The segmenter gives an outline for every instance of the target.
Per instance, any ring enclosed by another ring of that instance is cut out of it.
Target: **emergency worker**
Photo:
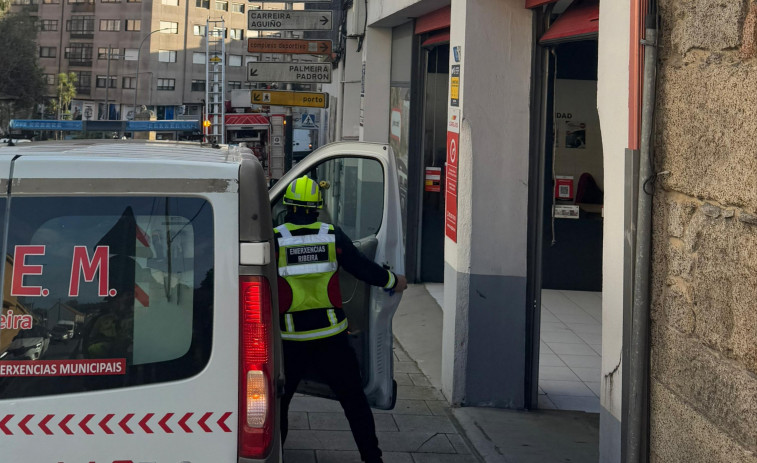
[[[405,277],[385,269],[363,255],[352,243],[351,239],[338,228],[318,221],[318,210],[324,206],[319,185],[305,175],[292,182],[287,188],[283,201],[287,208],[286,222],[275,229],[277,257],[281,337],[283,342],[286,381],[282,407],[281,426],[282,444],[287,434],[289,405],[300,381],[306,376],[316,375],[330,386],[343,408],[363,461],[371,463],[382,462],[373,416],[363,389],[357,357],[348,340],[348,322],[344,314],[337,270],[341,266],[361,281],[393,291],[403,291],[408,286]]]

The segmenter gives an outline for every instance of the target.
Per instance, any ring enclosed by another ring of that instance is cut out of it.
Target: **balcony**
[[[94,1],[90,2],[83,2],[71,3],[71,11],[74,13],[91,12],[95,12],[95,5]]]
[[[93,62],[92,58],[70,58],[69,61],[69,66],[86,67],[91,67],[93,63]]]
[[[94,37],[94,31],[80,30],[82,31],[71,31],[70,34],[70,38],[75,39],[93,39]]]

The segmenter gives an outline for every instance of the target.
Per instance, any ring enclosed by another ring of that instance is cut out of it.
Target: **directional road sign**
[[[324,108],[328,107],[328,93],[322,93],[285,91],[257,90],[251,90],[251,104],[257,104],[279,106],[292,106],[303,107]]]
[[[312,40],[290,39],[251,38],[248,41],[248,52],[253,53],[299,54],[330,55],[332,52],[332,40]]]
[[[332,63],[300,63],[278,62],[249,62],[247,70],[247,81],[256,82],[285,82],[308,83],[331,83],[331,77]]]
[[[285,30],[332,30],[332,10],[248,10],[248,29],[253,30],[272,30],[276,31]]]

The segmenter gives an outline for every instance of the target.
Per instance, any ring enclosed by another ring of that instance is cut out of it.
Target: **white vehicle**
[[[73,308],[84,321],[71,342],[50,344],[36,359],[11,360],[6,343],[0,343],[0,433],[2,462],[68,463],[91,462],[221,463],[280,462],[279,399],[284,382],[278,326],[277,270],[273,258],[273,217],[281,219],[283,189],[289,180],[307,173],[328,187],[322,219],[340,225],[374,261],[404,274],[399,200],[393,155],[388,145],[353,143],[327,145],[299,164],[268,193],[260,162],[229,148],[214,149],[179,143],[82,140],[9,147],[0,151],[0,191],[0,211],[6,224],[5,249],[4,306],[30,308],[25,312],[3,309],[0,340],[30,333],[47,318],[60,317],[61,307]],[[346,278],[341,283],[355,343],[362,358],[366,394],[375,407],[392,408],[397,393],[393,379],[391,319],[400,297]],[[317,383],[308,383],[303,391],[323,395]]]
[[[66,320],[60,320],[51,330],[53,340],[60,341],[66,341],[74,338],[75,334],[76,325],[74,321]]]

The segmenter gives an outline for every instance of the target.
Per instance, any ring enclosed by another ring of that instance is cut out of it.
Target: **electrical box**
[[[349,37],[353,37],[364,36],[366,24],[366,0],[353,0],[352,6],[346,13],[347,16],[346,21],[346,35]]]

